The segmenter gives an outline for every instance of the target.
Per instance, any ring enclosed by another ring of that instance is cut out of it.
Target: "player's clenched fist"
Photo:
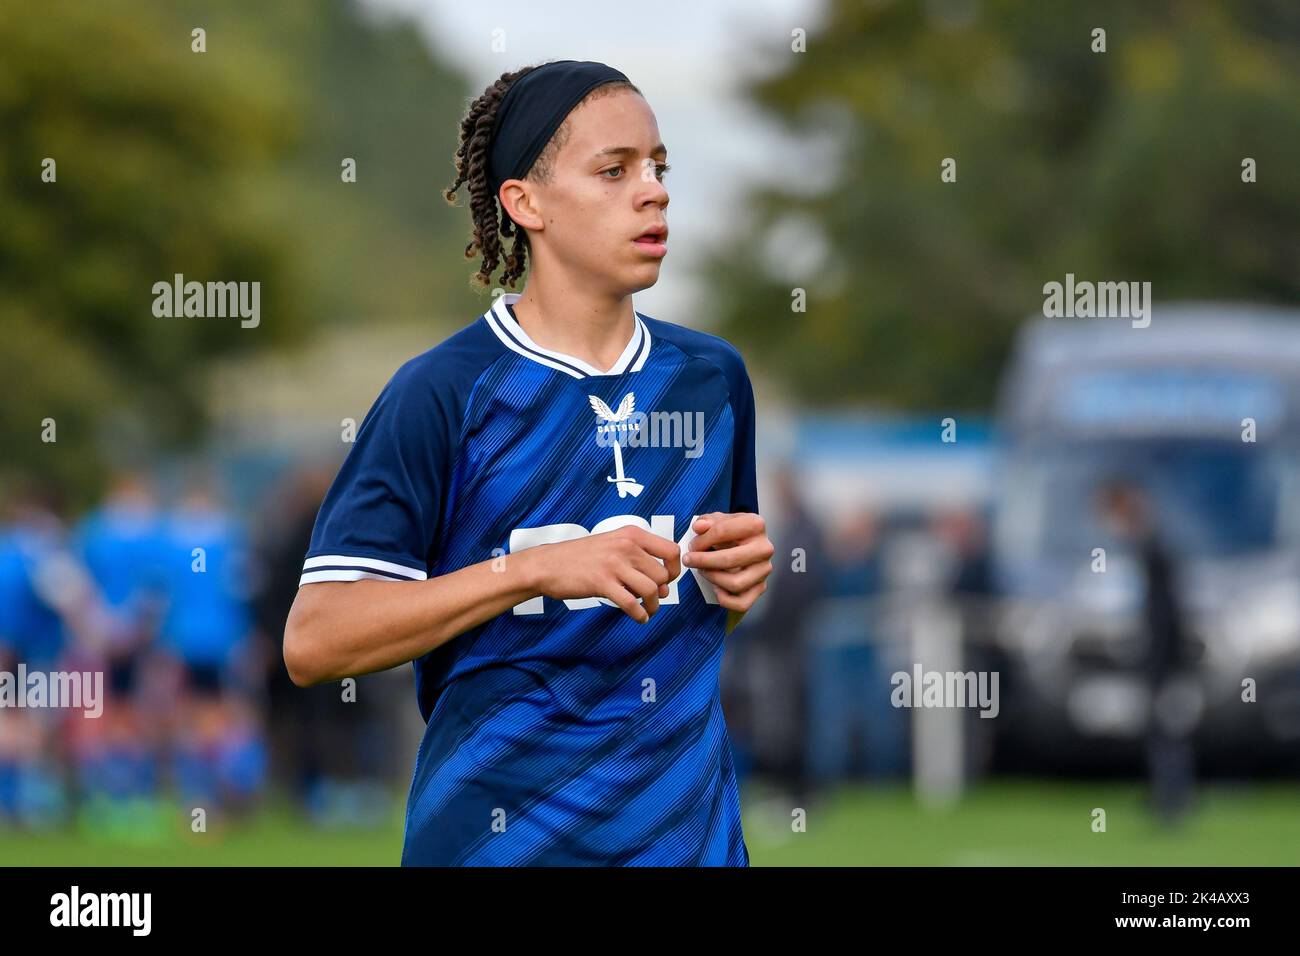
[[[668,584],[681,574],[681,550],[678,544],[640,528],[626,526],[616,530],[587,536],[570,541],[534,546],[519,553],[533,563],[532,580],[540,594],[557,599],[603,597],[612,601],[635,620],[643,624],[658,610],[660,598],[669,595]]]
[[[715,587],[720,604],[729,610],[744,613],[766,589],[766,580],[774,568],[770,560],[774,552],[774,545],[766,535],[765,522],[761,515],[747,512],[731,513],[715,512],[696,518],[692,528],[698,533],[683,556],[683,563],[688,567],[698,569]]]

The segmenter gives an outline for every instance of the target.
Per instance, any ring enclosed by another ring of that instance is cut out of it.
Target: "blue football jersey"
[[[417,582],[538,545],[634,525],[686,546],[694,517],[711,512],[757,512],[753,392],[741,355],[724,339],[635,313],[635,328],[623,354],[607,372],[531,341],[513,313],[519,293],[504,293],[476,321],[399,368],[369,410],[317,516],[300,583],[370,579]],[[731,751],[718,685],[727,618],[711,584],[696,570],[685,567],[652,619],[640,625],[608,600],[534,597],[414,661],[418,703],[426,723],[408,799],[402,863],[449,865],[748,865]]]

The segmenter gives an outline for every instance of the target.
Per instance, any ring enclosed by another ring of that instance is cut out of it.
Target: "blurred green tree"
[[[243,72],[256,71],[256,82],[294,92],[290,112],[296,139],[277,174],[252,182],[260,208],[273,211],[289,236],[305,278],[304,303],[314,322],[375,322],[418,317],[458,328],[486,307],[468,283],[473,266],[459,256],[469,239],[469,212],[448,206],[439,191],[454,179],[453,157],[462,115],[472,92],[465,76],[440,60],[409,18],[383,14],[354,0],[292,0],[270,4],[257,0],[182,0],[167,5],[176,29],[187,36],[193,26],[205,26],[210,37],[209,54],[231,59]],[[356,160],[356,183],[342,183],[343,159]]]
[[[783,59],[788,66],[751,82],[748,94],[791,134],[822,146],[832,158],[826,179],[767,183],[745,198],[734,232],[746,238],[704,264],[726,333],[807,402],[825,405],[862,401],[901,408],[958,410],[987,408],[1015,326],[1042,306],[1042,284],[1072,272],[1081,278],[1152,281],[1157,311],[1161,300],[1207,297],[1293,303],[1300,301],[1300,67],[1300,7],[1280,0],[1059,4],[1025,0],[831,1],[805,52],[763,51],[755,59]],[[1258,182],[1241,182],[1245,156],[1258,162]],[[794,288],[807,290],[807,312],[790,311]],[[956,182],[941,182],[941,162],[956,159]],[[1092,52],[1093,29],[1106,29],[1106,53]]]
[[[55,0],[36,9],[0,5],[0,373],[7,395],[0,407],[0,463],[67,487],[78,503],[93,499],[110,465],[201,442],[206,430],[205,371],[216,358],[294,344],[328,321],[378,322],[428,313],[433,302],[458,321],[482,308],[468,285],[469,265],[441,252],[464,247],[467,219],[437,194],[452,174],[451,156],[466,91],[464,80],[438,64],[408,21],[377,19],[350,0],[106,5]],[[156,318],[151,287],[179,273],[194,281],[260,281],[260,325],[242,329],[237,318]],[[344,183],[341,174],[345,157],[357,161],[357,182]],[[206,52],[191,51],[191,30],[206,30]],[[57,443],[41,441],[47,418],[57,425]],[[46,158],[56,162],[56,181],[42,180]]]

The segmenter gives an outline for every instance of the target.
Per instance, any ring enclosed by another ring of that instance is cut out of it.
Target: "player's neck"
[[[571,288],[549,288],[534,276],[530,278],[519,299],[512,306],[518,322],[533,342],[547,349],[575,357],[603,371],[613,367],[627,347],[636,327],[631,297],[615,299],[598,293],[576,291]]]

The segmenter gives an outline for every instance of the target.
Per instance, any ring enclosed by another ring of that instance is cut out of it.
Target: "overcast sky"
[[[707,328],[707,289],[689,265],[711,243],[747,241],[731,227],[738,219],[737,203],[744,183],[790,166],[791,145],[736,98],[737,79],[778,69],[789,48],[790,29],[801,27],[814,34],[821,0],[657,0],[653,2],[465,2],[461,0],[366,0],[376,12],[402,11],[417,18],[430,45],[444,58],[461,66],[479,90],[506,70],[549,59],[601,60],[621,70],[642,90],[655,112],[673,167],[665,180],[670,193],[669,219],[673,235],[658,285],[633,297],[639,311],[670,321]],[[494,31],[504,30],[505,52],[493,51]]]

